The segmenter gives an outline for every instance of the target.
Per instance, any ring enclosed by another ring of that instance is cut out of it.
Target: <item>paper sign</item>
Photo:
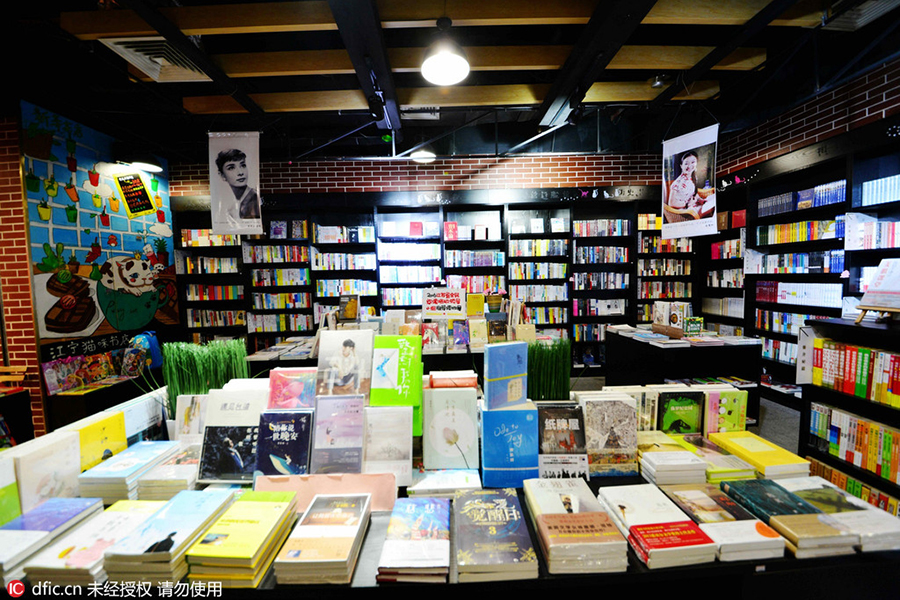
[[[423,306],[423,319],[431,319],[466,318],[466,291],[462,289],[438,288],[424,289]]]

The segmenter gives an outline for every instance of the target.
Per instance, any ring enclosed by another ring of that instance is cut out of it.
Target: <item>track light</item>
[[[666,86],[666,76],[659,74],[661,75],[657,75],[652,79],[650,84],[652,88],[657,89],[662,88]]]
[[[448,31],[452,23],[451,19],[442,17],[437,20],[436,25],[440,32],[439,37],[426,51],[424,60],[421,67],[421,73],[427,81],[436,85],[445,86],[453,85],[460,82],[466,78],[471,69],[464,51],[450,36]]]

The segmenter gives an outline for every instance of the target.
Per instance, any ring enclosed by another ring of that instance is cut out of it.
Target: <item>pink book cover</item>
[[[317,369],[313,367],[294,368],[272,369],[269,374],[269,397],[267,409],[314,408]]]

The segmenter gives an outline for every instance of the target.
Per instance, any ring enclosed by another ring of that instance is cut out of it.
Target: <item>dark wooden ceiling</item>
[[[213,0],[37,0],[26,7],[16,27],[21,40],[14,74],[18,96],[174,160],[204,161],[207,131],[261,130],[264,157],[277,160],[326,157],[393,156],[430,139],[440,154],[489,154],[505,152],[552,126],[555,132],[514,151],[607,152],[657,151],[661,137],[719,121],[725,130],[741,128],[898,52],[897,9],[854,31],[835,31],[833,23],[872,3],[808,0],[323,0],[276,2]],[[101,40],[142,38],[159,35],[189,58],[210,80],[199,82],[158,82],[105,46]],[[417,68],[436,31],[435,20],[444,14],[453,20],[452,34],[467,52],[473,71],[461,85],[443,88],[426,83]],[[657,74],[665,78],[662,88],[650,87]]]

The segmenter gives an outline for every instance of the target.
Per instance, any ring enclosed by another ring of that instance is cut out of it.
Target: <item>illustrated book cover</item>
[[[585,438],[585,428],[582,407],[574,402],[565,402],[555,403],[541,402],[538,406],[538,420],[540,444],[539,466],[540,478],[551,478],[588,477],[588,462]]]
[[[374,347],[372,357],[371,390],[369,398],[369,406],[411,406],[414,412],[413,429],[413,436],[422,436],[422,376],[423,372],[422,353],[422,341],[420,336],[399,336],[377,335],[374,339]]]
[[[414,573],[423,569],[428,569],[430,573],[441,573],[445,581],[450,565],[450,515],[451,501],[447,499],[422,497],[423,498],[398,498],[392,511],[386,537],[378,565],[379,574],[387,574]]]
[[[259,430],[259,416],[265,409],[269,397],[266,389],[241,390],[215,390],[210,390],[199,472],[199,482],[204,483],[222,482],[239,483],[251,483],[256,465],[256,453]]]
[[[482,454],[483,486],[492,488],[521,487],[524,480],[539,477],[538,457],[539,453],[537,408],[530,400],[524,403],[507,408],[482,411]]]
[[[582,402],[586,432],[586,444],[590,477],[636,475],[639,473],[637,453],[638,447],[636,402],[630,395],[619,393],[614,395],[590,397]]]
[[[423,410],[424,420],[422,445],[423,449],[423,461],[425,469],[477,469],[479,465],[479,439],[476,388],[467,387],[450,387],[448,388],[428,388],[424,390],[424,403]]]
[[[269,396],[267,409],[282,409],[313,408],[315,401],[317,369],[313,367],[292,367],[290,368],[274,368],[269,371]]]
[[[365,433],[364,410],[367,401],[363,395],[351,395],[347,396],[319,396],[316,400],[316,404],[312,454],[310,462],[310,474],[338,473],[360,473],[362,466],[362,453]]]
[[[527,402],[528,343],[523,342],[490,343],[485,347],[484,366],[484,395],[488,409],[502,408]]]
[[[293,475],[306,474],[308,470],[312,436],[314,413],[312,409],[284,410],[266,411],[260,414],[256,458],[256,470],[265,475]]]
[[[412,484],[413,441],[413,408],[409,406],[369,406],[364,408],[365,442],[363,446],[362,473],[393,473],[396,478],[396,485],[405,487]]]

